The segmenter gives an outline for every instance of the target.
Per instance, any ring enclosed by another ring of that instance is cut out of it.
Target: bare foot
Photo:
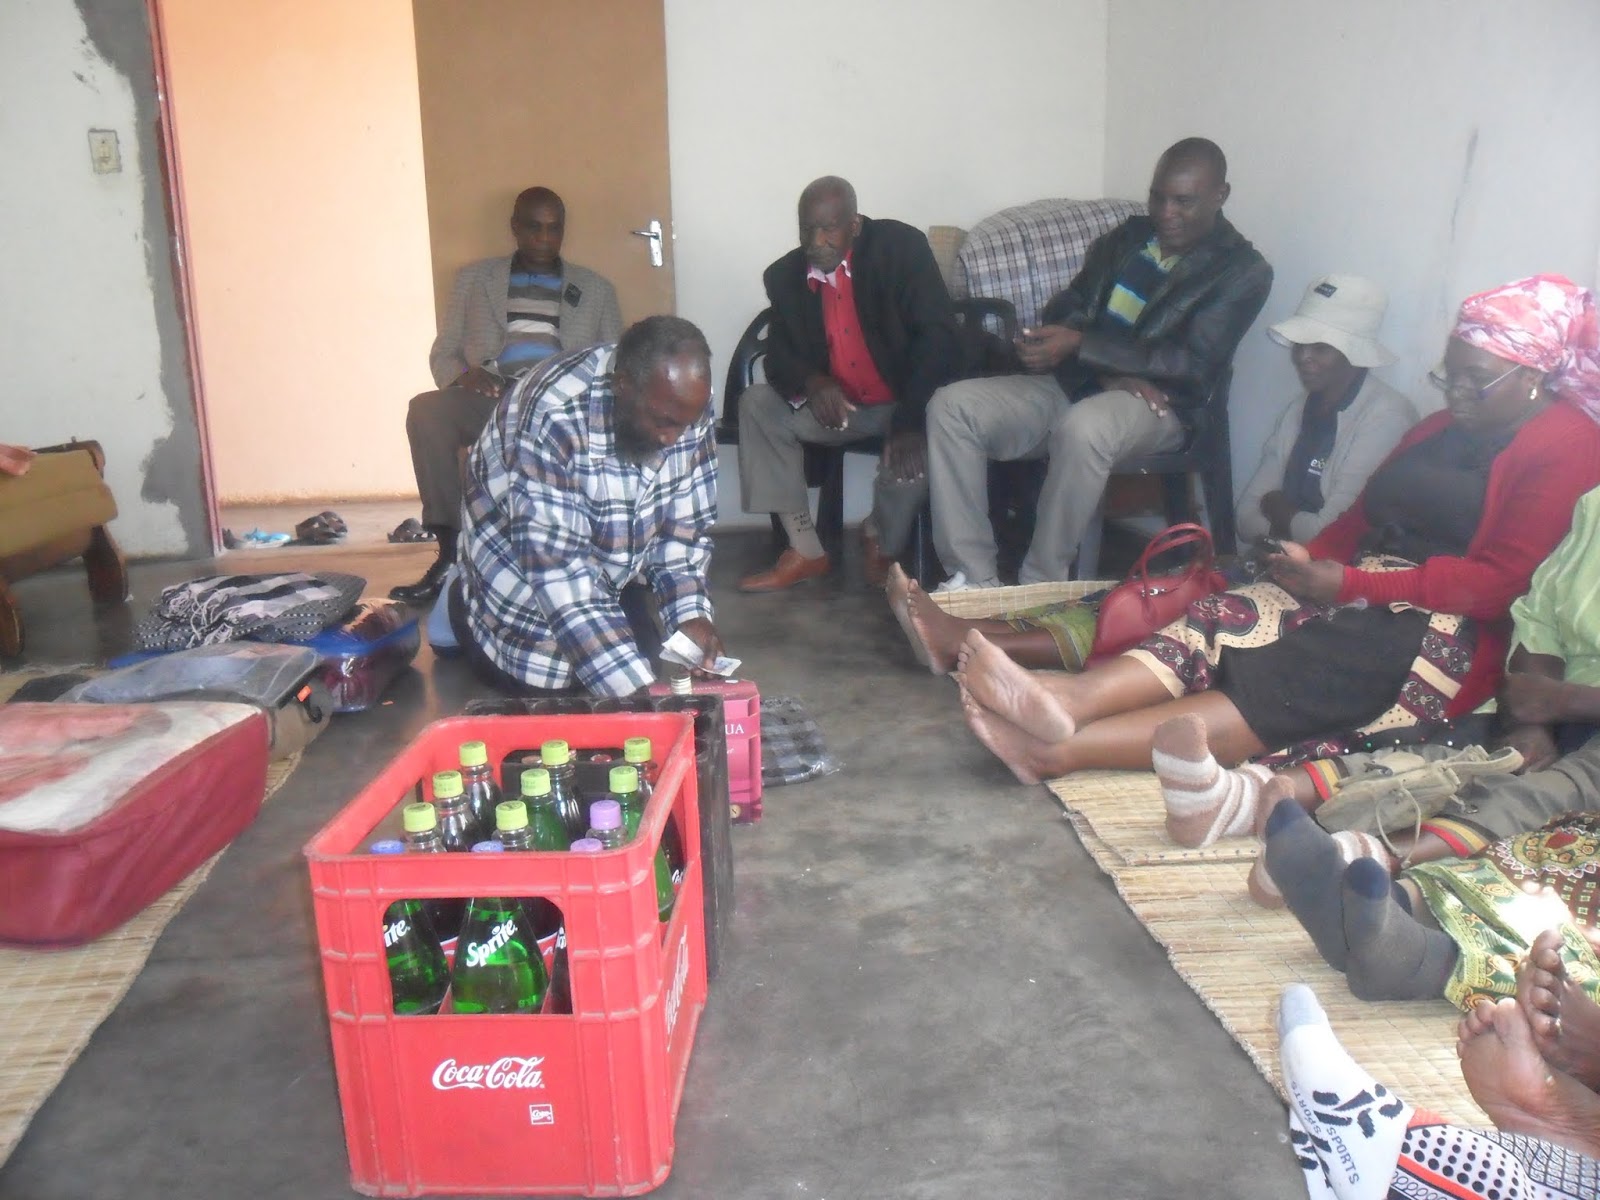
[[[908,581],[907,610],[912,631],[914,649],[920,647],[919,658],[936,674],[945,674],[954,669],[958,654],[972,625],[967,621],[949,614],[913,581]]]
[[[1027,669],[1020,666],[979,632],[973,629],[967,636],[957,656],[957,670],[962,684],[982,706],[1041,742],[1056,743],[1071,737],[1076,731],[1075,723],[1063,705]]]
[[[1043,743],[1003,717],[983,707],[964,686],[960,689],[963,712],[969,726],[980,741],[1008,766],[1021,783],[1031,785],[1064,774],[1066,769],[1059,760],[1057,748],[1047,743]]]
[[[886,580],[885,588],[891,610],[905,635],[918,662],[939,672],[933,667],[926,647],[910,618],[909,605],[910,588],[914,585],[899,564],[891,564]]]
[[[1517,1001],[1531,1029],[1533,1040],[1543,1058],[1555,1069],[1572,1076],[1592,1090],[1600,1090],[1600,1008],[1567,974],[1561,956],[1561,933],[1553,929],[1540,934],[1534,942],[1518,979]]]
[[[1503,998],[1493,1005],[1479,1004],[1488,1014],[1470,1013],[1458,1027],[1458,1048],[1464,1077],[1473,1096],[1499,1130],[1540,1138],[1590,1156],[1600,1155],[1600,1097],[1567,1074],[1553,1071],[1542,1058],[1525,1015],[1515,999]]]

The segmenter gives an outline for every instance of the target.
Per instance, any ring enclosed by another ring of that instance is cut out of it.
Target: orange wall
[[[415,495],[403,423],[407,399],[432,385],[425,360],[435,329],[411,5],[389,0],[252,0],[249,5],[203,0],[160,0],[167,45],[207,410],[220,500]]]

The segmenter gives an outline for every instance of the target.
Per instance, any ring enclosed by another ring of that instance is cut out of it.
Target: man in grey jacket
[[[623,325],[614,287],[599,274],[560,258],[566,212],[561,198],[548,188],[534,187],[517,195],[510,222],[517,252],[472,263],[460,271],[428,362],[438,388],[412,398],[407,415],[407,432],[422,509],[422,525],[437,538],[438,557],[419,581],[391,589],[392,598],[420,606],[436,598],[448,567],[455,561],[461,509],[460,452],[473,444],[508,386],[555,354],[619,339]]]

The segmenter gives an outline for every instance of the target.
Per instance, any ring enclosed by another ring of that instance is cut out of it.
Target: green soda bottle
[[[566,828],[570,840],[583,836],[586,827],[570,745],[566,740],[552,739],[541,744],[540,759],[550,778],[552,803]]]
[[[401,812],[405,834],[404,845],[408,852],[431,853],[445,853],[448,849],[439,831],[437,811],[432,803],[424,801],[406,804]],[[465,902],[458,899],[436,899],[425,902],[437,934],[446,953],[451,953],[465,910]]]
[[[489,765],[486,743],[481,740],[471,740],[460,744],[458,752],[465,795],[475,820],[486,836],[495,829],[495,807],[503,798],[492,769]]]
[[[423,901],[406,899],[393,902],[384,913],[383,937],[392,993],[392,1010],[399,1015],[429,1015],[437,1012],[444,1002],[450,983],[449,968],[432,920]],[[397,839],[373,842],[370,851],[376,854],[400,854],[405,852],[405,844]]]
[[[659,765],[653,759],[653,746],[650,738],[643,736],[627,738],[624,744],[624,759],[627,764],[635,766],[638,771],[638,789],[641,797],[640,812],[652,795],[659,778]],[[663,831],[661,847],[666,856],[674,889],[682,884],[685,859],[677,823],[669,812]]]
[[[643,817],[644,801],[639,790],[639,771],[634,765],[621,765],[611,769],[609,781],[611,798],[620,807],[627,842],[636,837]],[[654,868],[659,917],[662,922],[668,921],[676,894],[674,875],[663,846],[658,845],[654,858]],[[591,806],[591,825],[594,820],[593,814],[596,806]],[[666,825],[671,825],[670,816]]]
[[[540,1011],[550,981],[522,900],[501,898],[475,898],[469,902],[457,946],[452,982],[453,1012],[464,1014],[532,1014]],[[472,849],[475,853],[504,851],[499,841],[478,842]]]
[[[542,851],[565,851],[569,849],[572,838],[565,823],[555,807],[551,776],[549,770],[541,767],[524,770],[520,780],[520,791],[527,813],[529,826],[532,832],[533,848]]]

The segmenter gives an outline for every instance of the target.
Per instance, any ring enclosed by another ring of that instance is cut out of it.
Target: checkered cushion
[[[957,297],[997,297],[1013,302],[1022,326],[1034,325],[1048,300],[1065,286],[1081,268],[1091,242],[1145,208],[1141,202],[1114,199],[1092,200],[1043,199],[1003,210],[975,224],[957,255],[955,283],[951,293]]]

